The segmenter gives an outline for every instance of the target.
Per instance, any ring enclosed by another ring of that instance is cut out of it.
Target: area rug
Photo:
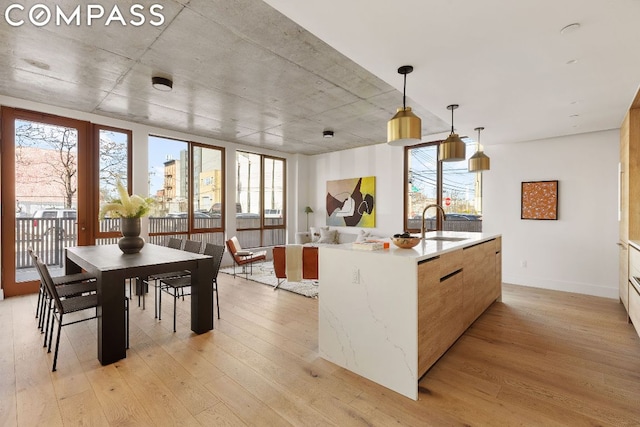
[[[278,280],[275,275],[273,265],[271,261],[253,263],[253,272],[247,276],[248,280],[258,282],[273,287],[277,286]],[[302,282],[290,282],[285,280],[278,288],[302,295],[311,298],[317,298],[318,294],[318,282],[304,279]],[[225,267],[220,269],[220,272],[233,275],[234,267]],[[241,268],[236,266],[236,274],[242,277],[246,276],[240,273]],[[251,267],[247,266],[250,272]]]

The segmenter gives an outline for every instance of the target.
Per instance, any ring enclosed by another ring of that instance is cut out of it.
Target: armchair
[[[236,265],[241,266],[247,278],[248,278],[248,273],[245,266],[249,265],[252,273],[252,264],[258,261],[266,260],[266,251],[261,251],[255,252],[242,249],[237,238],[235,236],[225,242],[234,262],[234,271],[233,275],[235,279],[235,269]]]

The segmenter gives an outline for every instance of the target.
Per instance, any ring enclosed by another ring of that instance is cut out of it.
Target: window
[[[99,212],[103,205],[111,200],[120,198],[117,191],[117,183],[119,179],[131,194],[130,179],[130,151],[131,131],[96,125],[94,129],[94,133],[98,149],[98,161],[97,176],[99,192],[97,192],[95,219],[98,223],[96,244],[103,244],[116,243],[121,236],[119,219],[113,218],[98,219]]]
[[[467,157],[466,161],[452,162],[438,162],[437,157],[439,141],[408,147],[405,151],[405,168],[407,177],[405,183],[405,230],[412,232],[421,232],[421,218],[424,208],[431,204],[438,204],[442,206],[446,214],[443,230],[452,231],[482,231],[482,173],[468,173],[468,159],[475,151],[475,141],[468,138],[462,138],[467,146],[466,151]],[[436,209],[431,207],[425,214],[425,227],[429,230],[436,229],[438,219]]]
[[[285,160],[280,158],[238,151],[236,157],[236,172],[237,176],[236,187],[236,220],[237,236],[242,246],[247,248],[285,244],[286,237],[285,198]]]
[[[153,243],[162,243],[167,239],[174,236],[223,245],[224,237],[224,167],[223,163],[224,153],[222,148],[155,136],[149,136],[149,195],[156,201],[150,217],[149,224],[149,234]]]

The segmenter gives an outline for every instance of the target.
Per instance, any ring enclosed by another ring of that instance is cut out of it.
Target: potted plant
[[[140,251],[144,245],[144,239],[140,237],[141,228],[140,223],[140,218],[149,215],[151,207],[153,204],[153,199],[149,198],[144,198],[137,195],[129,195],[123,184],[118,180],[116,185],[120,198],[111,200],[102,207],[99,214],[101,220],[106,217],[113,218],[120,218],[121,224],[121,231],[123,236],[118,242],[120,249],[126,254],[136,253]]]

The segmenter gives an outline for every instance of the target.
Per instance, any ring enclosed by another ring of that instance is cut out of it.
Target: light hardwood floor
[[[152,306],[144,311],[131,304],[131,346],[126,359],[103,368],[96,359],[95,320],[64,327],[57,373],[50,373],[52,357],[45,352],[34,318],[35,296],[18,297],[0,301],[0,425],[39,426],[238,425],[277,426],[338,425],[405,425],[424,426],[465,425],[480,426],[523,425],[527,426],[640,425],[640,339],[626,319],[622,306],[615,300],[505,285],[502,303],[494,303],[420,381],[420,399],[414,402],[317,357],[317,301],[220,273],[221,322],[216,319],[215,330],[197,337],[189,331],[189,301],[179,301],[178,333],[172,333],[171,300],[163,306],[163,321],[154,320]]]

